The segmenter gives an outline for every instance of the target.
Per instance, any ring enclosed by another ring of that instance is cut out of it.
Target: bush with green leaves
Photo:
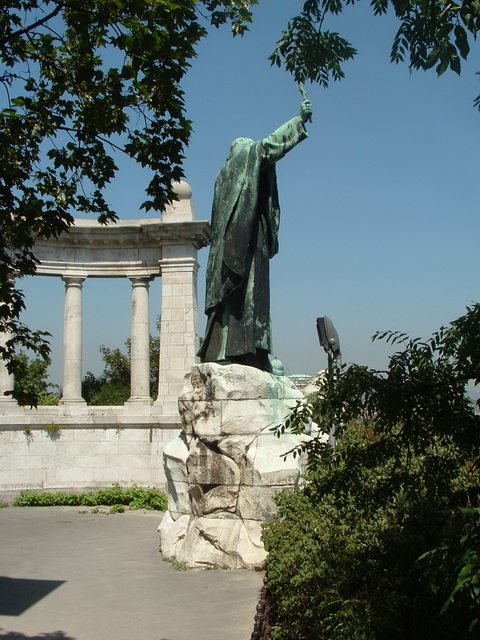
[[[21,351],[17,356],[17,365],[15,379],[15,397],[21,398],[20,404],[25,405],[33,405],[33,404],[54,406],[59,404],[59,392],[58,385],[53,384],[48,381],[48,369],[51,363],[51,358],[29,357],[25,352]]]
[[[391,332],[378,336],[403,345],[403,349],[391,357],[387,372],[380,372],[354,366],[333,371],[319,390],[296,409],[287,427],[299,432],[311,418],[319,425],[320,436],[327,434],[333,424],[345,427],[334,452],[323,436],[305,443],[310,468],[303,489],[280,495],[278,518],[264,529],[264,540],[268,553],[267,568],[272,589],[272,616],[275,640],[361,640],[473,640],[480,637],[480,419],[467,393],[467,385],[480,379],[480,307],[476,304],[461,318],[424,341]]]
[[[129,338],[125,343],[126,353],[118,348],[113,349],[100,344],[100,351],[104,367],[103,373],[97,377],[89,370],[82,382],[82,396],[90,406],[117,406],[122,405],[129,399],[131,392],[131,342]],[[152,399],[156,399],[158,391],[159,359],[160,338],[150,335],[149,347],[150,365],[150,394]],[[156,328],[160,333],[160,316],[156,323]]]
[[[162,511],[167,511],[167,496],[161,491],[152,487],[141,487],[137,485],[125,488],[117,484],[109,488],[87,493],[46,492],[38,493],[31,491],[22,491],[13,503],[13,506],[109,506],[125,505],[132,509],[146,509]]]

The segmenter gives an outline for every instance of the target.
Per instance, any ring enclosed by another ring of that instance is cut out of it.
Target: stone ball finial
[[[173,183],[172,188],[174,192],[177,196],[179,200],[191,200],[192,194],[192,189],[190,185],[186,182],[182,180]]]
[[[195,220],[194,208],[191,200],[192,196],[192,188],[185,180],[172,182],[172,189],[177,198],[177,199],[166,205],[163,217],[163,222],[171,223],[174,222],[185,222]]]

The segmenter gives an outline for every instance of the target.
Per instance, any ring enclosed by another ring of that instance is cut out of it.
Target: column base
[[[25,407],[18,404],[17,401],[9,396],[0,397],[0,416],[24,415],[26,410],[30,410],[30,407]]]
[[[59,402],[58,408],[59,410],[59,415],[68,416],[87,416],[89,408],[86,402],[83,398],[79,397],[77,398],[62,398]]]
[[[124,403],[124,407],[139,406],[149,406],[149,407],[153,405],[153,399],[149,396],[132,396]]]
[[[153,405],[160,415],[165,415],[179,417],[178,398],[174,399],[169,399],[161,398],[154,401]]]
[[[81,397],[68,397],[64,398],[59,399],[59,406],[67,406],[74,405],[79,406],[87,405],[86,401]]]

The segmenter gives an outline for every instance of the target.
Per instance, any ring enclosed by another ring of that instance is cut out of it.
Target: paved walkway
[[[248,571],[202,570],[179,571],[163,561],[159,553],[157,528],[162,514],[155,512],[134,511],[112,515],[81,513],[79,507],[25,508],[8,507],[0,510],[0,640],[249,640],[263,575]]]

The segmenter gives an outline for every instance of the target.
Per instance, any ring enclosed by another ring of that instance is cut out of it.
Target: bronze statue
[[[275,163],[307,136],[305,124],[312,116],[311,102],[304,100],[301,106],[301,112],[266,138],[256,142],[244,137],[233,141],[226,163],[218,174],[215,185],[211,224],[212,238],[206,276],[206,296],[205,311],[208,317],[205,339],[198,354],[202,362],[237,363],[254,366],[270,372],[269,354],[271,347],[269,284],[269,260],[278,252],[279,207]]]

